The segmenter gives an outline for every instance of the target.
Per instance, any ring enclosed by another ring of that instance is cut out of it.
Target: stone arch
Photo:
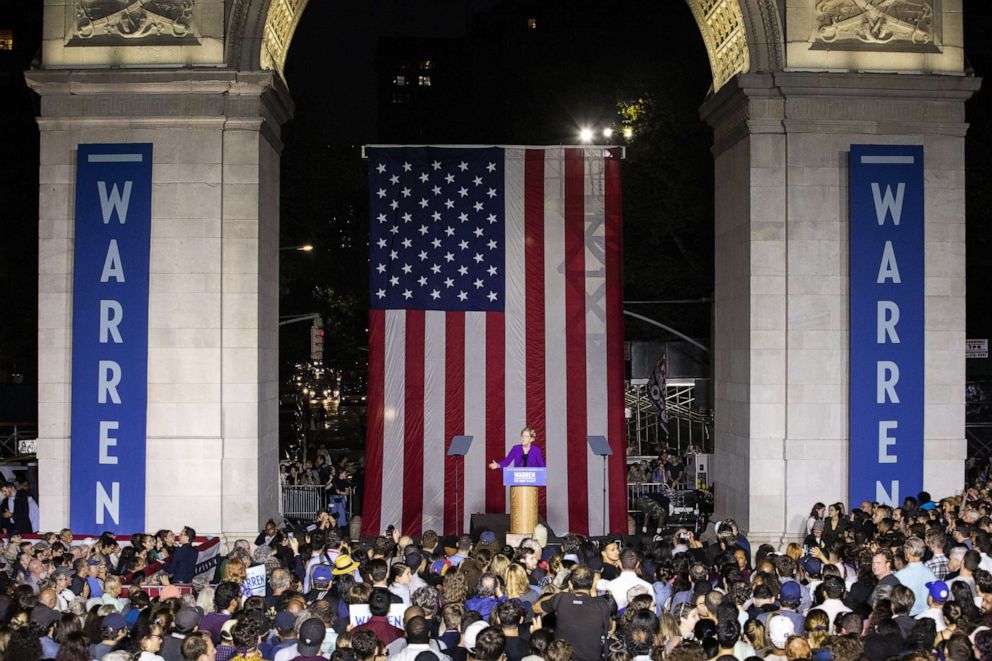
[[[713,91],[717,90],[739,73],[776,71],[784,67],[784,50],[781,12],[777,0],[686,0],[695,19],[706,48],[713,76]],[[233,68],[243,70],[273,70],[283,75],[286,58],[295,30],[309,0],[234,0],[228,16],[227,62]]]

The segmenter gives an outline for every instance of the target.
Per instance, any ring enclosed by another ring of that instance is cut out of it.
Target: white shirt
[[[288,646],[277,651],[274,657],[274,661],[291,661],[299,656],[298,647],[296,643]]]
[[[28,516],[31,526],[32,533],[33,532],[40,530],[39,517],[39,509],[38,504],[32,496],[28,496]]]
[[[414,661],[419,653],[424,652],[430,652],[434,654],[436,658],[442,661],[450,661],[450,657],[432,648],[430,644],[408,644],[405,648],[394,656],[390,656],[391,661]]]
[[[618,578],[609,581],[605,590],[611,594],[616,602],[619,610],[624,609],[628,603],[627,594],[630,588],[637,586],[644,586],[648,594],[653,594],[653,589],[650,583],[638,577],[635,572],[628,570],[623,570]],[[600,581],[601,584],[607,581]]]
[[[946,625],[941,608],[935,607],[931,607],[916,616],[916,621],[925,618],[929,618],[934,620],[936,624],[936,630],[938,633],[946,629]]]
[[[69,587],[58,594],[57,610],[64,612],[68,612],[70,604],[76,597],[76,596]]]
[[[834,625],[837,615],[843,613],[851,612],[851,609],[845,606],[843,602],[839,599],[825,599],[821,605],[814,607],[817,609],[822,610],[827,613],[829,620],[831,624],[830,629],[830,633],[834,633],[835,629]]]

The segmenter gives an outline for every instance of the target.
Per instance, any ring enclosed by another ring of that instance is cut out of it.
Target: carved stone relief
[[[910,51],[938,51],[939,33],[939,0],[815,0],[814,9],[815,30],[813,48],[841,50]]]
[[[739,0],[690,0],[689,5],[703,37],[712,69],[714,90],[718,89],[736,74],[750,70],[750,58],[747,39],[747,32]]]
[[[282,76],[291,40],[308,0],[271,0],[269,5],[262,37],[262,44],[260,56],[260,65],[262,69],[275,70]]]
[[[68,33],[70,46],[177,45],[198,44],[197,31],[193,16],[193,11],[196,0],[72,0],[72,24]]]

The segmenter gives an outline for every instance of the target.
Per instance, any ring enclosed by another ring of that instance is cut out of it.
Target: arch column
[[[146,530],[190,525],[201,531],[239,536],[257,532],[259,524],[278,510],[278,277],[280,125],[291,115],[292,105],[282,81],[272,73],[223,70],[92,69],[32,71],[27,80],[41,98],[40,128],[39,341],[39,459],[41,528],[52,531],[68,524],[75,154],[80,143],[145,142],[153,143],[153,178],[150,258],[146,490]]]
[[[717,516],[733,516],[755,541],[790,541],[800,536],[813,501],[847,501],[848,449],[848,263],[847,154],[852,143],[923,144],[925,152],[925,487],[937,497],[958,491],[964,482],[965,276],[964,103],[980,85],[976,78],[926,75],[782,73],[738,75],[704,104],[701,114],[714,128],[715,188],[715,468]]]

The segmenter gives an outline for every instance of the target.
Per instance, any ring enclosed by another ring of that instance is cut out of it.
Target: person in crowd
[[[578,566],[573,569],[567,579],[568,583],[566,590],[544,595],[534,604],[534,612],[538,615],[554,615],[558,624],[557,636],[571,643],[574,658],[578,661],[594,661],[602,655],[603,643],[611,629],[611,606],[607,599],[597,596],[594,587],[596,578],[593,570],[585,566]]]
[[[368,604],[371,615],[369,620],[352,629],[352,633],[367,630],[375,634],[384,645],[388,645],[394,641],[404,636],[404,631],[390,623],[387,618],[392,603],[390,593],[385,588],[373,589],[369,599]]]
[[[172,582],[179,583],[190,583],[194,577],[198,554],[193,545],[196,535],[195,530],[188,526],[184,526],[176,539],[180,546],[172,556],[166,571]]]
[[[927,609],[927,596],[929,592],[926,584],[937,580],[933,572],[922,562],[926,548],[925,542],[920,537],[912,536],[907,538],[903,546],[903,554],[907,564],[895,574],[900,584],[909,588],[915,596],[914,604],[908,615],[914,617]]]

